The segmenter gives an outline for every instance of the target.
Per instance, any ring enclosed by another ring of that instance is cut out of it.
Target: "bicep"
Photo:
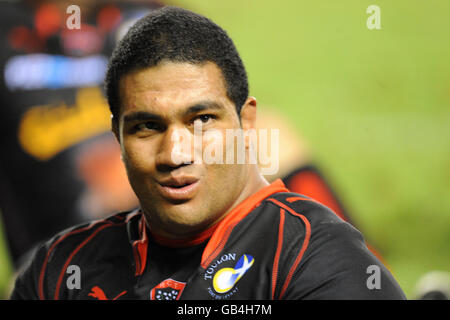
[[[383,264],[368,250],[360,233],[347,223],[333,223],[320,225],[312,235],[310,244],[301,263],[296,270],[289,286],[286,291],[285,299],[344,299],[348,300],[355,299],[405,299],[404,294],[391,274]]]

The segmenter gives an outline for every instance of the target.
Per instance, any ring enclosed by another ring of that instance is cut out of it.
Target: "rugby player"
[[[326,207],[311,198],[289,191],[280,179],[268,184],[255,163],[209,163],[195,160],[196,149],[185,153],[183,161],[173,158],[178,142],[172,138],[178,132],[187,132],[195,139],[196,128],[223,133],[223,139],[213,139],[203,144],[201,148],[236,154],[234,139],[224,139],[228,129],[248,131],[255,128],[257,101],[249,95],[246,71],[233,43],[224,30],[205,17],[180,8],[167,7],[155,11],[138,21],[128,32],[116,48],[111,58],[106,78],[106,92],[112,115],[112,129],[120,145],[129,181],[140,203],[140,208],[131,212],[125,212],[59,233],[39,248],[31,262],[17,278],[11,299],[158,299],[405,299],[404,294],[392,275],[367,248],[361,233]],[[250,150],[250,139],[245,139],[245,149]]]

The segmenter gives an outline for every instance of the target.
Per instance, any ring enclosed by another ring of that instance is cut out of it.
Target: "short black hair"
[[[227,96],[235,105],[238,116],[248,96],[248,82],[246,70],[233,42],[224,30],[209,19],[205,17],[185,9],[169,6],[153,11],[135,23],[115,48],[109,62],[105,83],[105,87],[107,98],[113,118],[117,120],[120,109],[119,82],[124,75],[133,71],[155,66],[163,60],[201,64],[209,61],[215,63],[220,69],[225,80]]]

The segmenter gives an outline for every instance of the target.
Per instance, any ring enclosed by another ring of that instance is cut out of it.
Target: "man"
[[[249,96],[246,72],[232,41],[222,29],[206,18],[183,9],[168,7],[153,12],[139,21],[131,28],[115,50],[109,64],[106,80],[106,91],[112,114],[112,129],[119,143],[130,183],[140,202],[140,210],[123,213],[60,233],[40,247],[29,267],[18,277],[12,299],[403,299],[404,295],[396,282],[379,260],[368,251],[359,232],[324,206],[310,198],[289,192],[279,179],[270,185],[261,175],[256,164],[249,160],[252,140],[245,137],[245,163],[236,162],[238,150],[234,139],[225,139],[226,131],[249,132],[255,128],[257,100]],[[231,156],[235,161],[224,163],[196,158],[199,154]],[[213,131],[217,135],[205,137]],[[195,142],[200,136],[200,147]]]

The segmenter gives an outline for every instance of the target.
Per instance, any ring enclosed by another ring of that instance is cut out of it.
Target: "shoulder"
[[[280,217],[284,217],[283,224],[280,218],[280,238],[278,247],[282,248],[279,255],[280,259],[279,265],[280,273],[286,275],[277,291],[279,298],[294,299],[403,299],[404,295],[401,289],[391,274],[386,268],[368,249],[361,233],[351,225],[340,218],[330,209],[308,197],[293,193],[281,193],[265,199],[278,207],[280,212]],[[379,290],[370,290],[367,284],[370,270],[375,266],[379,271],[381,286]]]
[[[124,212],[106,218],[75,226],[60,232],[45,242],[37,246],[32,258],[27,264],[23,266],[16,280],[15,288],[13,292],[12,298],[37,299],[48,299],[46,292],[52,292],[51,288],[57,288],[59,279],[64,274],[67,268],[73,261],[82,262],[91,262],[93,258],[98,259],[100,255],[111,255],[114,250],[120,251],[120,249],[124,244],[127,245],[130,226],[135,225],[136,230],[140,215],[135,212]],[[107,250],[97,250],[104,243]]]
[[[343,220],[329,208],[315,200],[309,197],[294,193],[277,193],[267,198],[265,201],[270,204],[277,207],[281,216],[284,216],[285,223],[292,229],[297,229],[297,231],[290,234],[291,238],[295,238],[299,229],[303,230],[303,236],[307,236],[309,241],[315,241],[319,238],[345,238],[363,242],[364,240],[362,234],[351,225]]]
[[[336,250],[347,250],[351,247],[366,247],[361,233],[339,217],[330,209],[311,198],[295,193],[277,193],[264,200],[266,206],[271,206],[271,211],[275,210],[279,217],[277,225],[278,229],[278,240],[274,264],[277,275],[276,287],[274,291],[274,298],[283,298],[289,295],[290,289],[303,269],[312,259],[325,260],[327,256],[338,254]]]
[[[75,226],[59,233],[43,244],[49,261],[53,259],[58,258],[58,254],[64,256],[64,253],[69,254],[82,250],[92,242],[98,243],[104,241],[113,241],[113,243],[121,240],[121,237],[116,237],[120,234],[126,235],[127,230],[126,225],[130,223],[138,217],[138,214],[134,212],[124,212],[109,217],[105,219],[97,220],[87,223]]]

